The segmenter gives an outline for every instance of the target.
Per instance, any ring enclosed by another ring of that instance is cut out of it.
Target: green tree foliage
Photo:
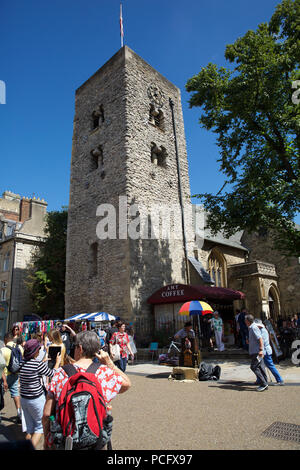
[[[225,174],[225,183],[222,189],[215,195],[207,193],[194,196],[200,198],[209,214],[207,224],[214,234],[222,229],[227,237],[239,230],[256,231],[263,227],[271,230],[275,246],[287,254],[300,256],[300,233],[293,221],[300,208],[300,108],[298,92],[294,87],[300,88],[300,73],[299,69],[300,55],[300,0],[283,0],[277,7],[269,23],[260,24],[256,31],[249,30],[245,35],[226,47],[225,58],[231,65],[228,69],[211,63],[201,69],[200,73],[187,81],[186,88],[191,94],[190,107],[201,107],[200,126],[215,133],[220,151],[220,170]]]
[[[46,238],[45,242],[40,244],[33,255],[32,259],[32,263],[28,273],[26,284],[32,300],[34,313],[51,318],[56,319],[64,318],[65,303],[64,298],[65,286],[66,252],[67,218],[68,213],[65,208],[61,211],[57,211],[49,212],[46,217],[46,225],[45,232]]]

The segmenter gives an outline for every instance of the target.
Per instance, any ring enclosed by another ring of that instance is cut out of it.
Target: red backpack
[[[66,365],[63,368],[68,375],[69,379],[64,386],[58,401],[58,423],[61,428],[64,442],[67,437],[71,436],[73,440],[73,449],[83,449],[95,447],[101,440],[104,423],[107,413],[101,385],[94,375],[100,365],[94,363],[84,372],[78,372],[76,368],[72,365]]]

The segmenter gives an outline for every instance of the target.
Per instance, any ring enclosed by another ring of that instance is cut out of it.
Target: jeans
[[[253,354],[255,355],[251,355],[251,363],[250,367],[252,371],[253,371],[257,378],[257,382],[263,386],[268,385],[267,377],[266,373],[263,359],[259,360],[257,358],[257,354]]]
[[[127,364],[127,357],[122,358],[121,356],[120,359],[121,360],[116,361],[115,364],[122,372],[125,372]]]
[[[275,378],[277,382],[283,382],[283,380],[276,368],[274,364],[272,359],[272,355],[270,355],[266,354],[264,357],[264,362],[266,366],[271,372]]]
[[[18,374],[15,374],[11,373],[6,377],[9,390],[12,398],[18,397],[20,396],[19,387],[19,378]]]

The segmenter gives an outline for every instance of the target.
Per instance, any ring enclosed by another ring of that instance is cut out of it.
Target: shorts
[[[6,378],[9,390],[12,398],[18,397],[20,396],[19,387],[19,378],[18,374],[9,374]]]
[[[26,425],[26,433],[31,434],[38,433],[43,434],[43,430],[42,419],[44,407],[46,400],[45,396],[43,393],[40,397],[33,399],[28,399],[21,397],[21,405],[24,416],[24,418]]]

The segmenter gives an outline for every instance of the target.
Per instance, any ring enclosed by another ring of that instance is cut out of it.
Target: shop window
[[[216,287],[226,287],[226,264],[224,259],[222,255],[217,251],[213,250],[208,259],[208,270],[211,278],[212,278],[214,282]]]
[[[151,163],[157,166],[166,167],[167,154],[166,150],[162,145],[159,149],[158,146],[154,143],[152,143],[151,148]]]

